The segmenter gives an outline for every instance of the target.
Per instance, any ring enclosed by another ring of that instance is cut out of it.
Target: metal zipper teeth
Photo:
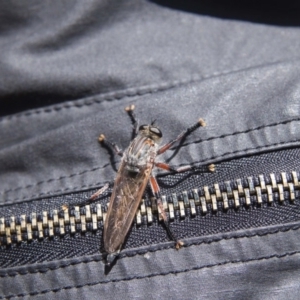
[[[295,170],[289,173],[284,172],[277,176],[271,173],[268,178],[264,175],[231,181],[227,181],[221,184],[217,183],[211,186],[204,186],[199,189],[193,189],[189,194],[186,190],[178,194],[173,193],[170,197],[162,196],[162,201],[164,209],[169,213],[169,217],[172,221],[177,214],[182,218],[199,214],[206,214],[209,210],[215,212],[232,208],[238,209],[241,205],[250,206],[256,203],[259,205],[265,202],[270,204],[275,201],[280,202],[287,200],[293,202],[300,188],[298,174]],[[28,215],[12,216],[8,218],[0,217],[0,245],[8,245],[54,237],[68,234],[83,233],[89,231],[95,231],[101,228],[106,216],[106,209],[99,203],[92,206],[86,205],[83,209],[77,206],[71,211],[67,210],[63,211],[54,210],[50,213],[45,211],[39,216],[35,211]],[[136,224],[140,226],[143,222],[152,223],[154,215],[158,213],[158,209],[153,198],[151,203],[146,203],[143,199],[136,215]]]

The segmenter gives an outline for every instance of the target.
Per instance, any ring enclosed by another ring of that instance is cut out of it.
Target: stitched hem
[[[213,161],[218,161],[225,158],[229,158],[233,155],[238,155],[247,154],[251,151],[260,151],[269,150],[270,147],[286,146],[287,147],[300,145],[300,140],[296,138],[296,140],[280,142],[267,145],[260,146],[249,148],[241,149],[234,151],[224,153],[220,155],[208,157],[193,163],[196,164]],[[267,128],[274,127],[300,121],[300,118],[293,118],[293,119],[280,122],[274,123],[243,131],[237,131],[230,134],[218,136],[219,137],[211,137],[204,140],[195,141],[190,143],[183,144],[182,147],[184,147],[193,144],[200,144],[208,141],[220,139],[233,136],[252,132]],[[72,174],[68,176],[62,176],[58,178],[53,178],[30,185],[23,187],[18,187],[4,191],[4,195],[5,194],[16,191],[22,189],[27,189],[35,187],[39,185],[48,183],[54,181],[58,181],[70,178],[77,176],[81,176],[83,174],[96,171],[107,167],[112,165],[108,163],[100,167],[96,167],[89,170],[84,170],[77,173]],[[2,204],[8,204],[28,200],[33,200],[37,199],[41,197],[57,195],[60,193],[65,193],[71,190],[70,188],[62,189],[45,193],[41,193],[28,196],[21,198],[10,199],[4,200]],[[72,189],[72,192],[77,191],[91,187],[95,186],[96,187],[104,184],[104,182],[100,183],[93,183],[89,185],[84,185],[75,189],[77,190]],[[179,164],[178,166],[185,165],[183,164]]]
[[[79,192],[88,189],[93,188],[97,188],[104,185],[108,181],[102,181],[104,182],[93,183],[89,185],[85,185],[81,186],[76,189],[72,188],[67,188],[49,192],[45,193],[41,193],[21,198],[11,199],[4,200],[0,205],[14,204],[18,202],[26,201],[30,201],[37,200],[42,197],[47,197],[58,196],[68,192]],[[231,152],[228,152],[218,156],[212,156],[209,158],[192,163],[195,165],[201,163],[213,161],[217,162],[219,160],[227,158],[228,159],[232,157],[229,157],[233,154],[239,156],[251,153],[251,151],[258,150],[262,151],[271,150],[276,150],[274,149],[270,149],[270,147],[282,146],[286,145],[286,147],[295,146],[300,146],[300,141],[298,140],[288,142],[283,142],[271,144],[267,146],[260,146],[251,148],[247,148]],[[161,173],[158,175],[167,175],[171,173]],[[182,166],[187,164],[179,164],[178,167]]]
[[[223,240],[229,240],[234,239],[236,240],[245,239],[256,237],[260,237],[277,234],[281,232],[296,231],[300,230],[300,223],[293,223],[291,224],[281,225],[279,229],[278,226],[265,229],[260,228],[254,229],[257,232],[229,233],[224,233],[220,236],[213,236],[203,237],[193,239],[193,238],[185,240],[184,248],[202,244],[207,244],[218,243]],[[21,276],[29,274],[43,273],[44,274],[50,271],[61,269],[71,266],[75,266],[81,264],[87,264],[93,262],[98,262],[102,260],[102,255],[97,255],[89,257],[84,257],[82,261],[77,259],[65,262],[58,265],[46,267],[43,265],[38,266],[32,265],[26,269],[26,267],[18,267],[22,270],[10,270],[8,271],[4,270],[0,270],[0,277],[12,277]],[[169,249],[174,248],[174,243],[169,243],[166,245],[151,246],[145,249],[133,249],[135,250],[128,249],[123,250],[120,254],[119,259],[123,259],[129,257],[144,255],[149,252],[152,253]]]
[[[137,87],[129,88],[122,90],[112,92],[105,94],[100,94],[92,96],[82,99],[71,100],[63,104],[25,112],[0,118],[0,123],[6,120],[10,120],[15,118],[26,117],[36,114],[56,112],[65,109],[69,109],[75,107],[80,108],[84,106],[89,106],[106,101],[120,100],[126,97],[132,97],[155,93],[167,90],[191,83],[196,82],[203,81],[212,78],[225,75],[242,72],[255,69],[269,67],[267,66],[279,65],[289,63],[294,63],[299,61],[299,59],[295,59],[293,60],[288,60],[272,62],[254,66],[250,66],[240,69],[235,69],[227,70],[220,72],[213,72],[212,74],[204,75],[195,74],[185,79],[171,81],[158,84],[151,84],[143,86]]]
[[[288,252],[279,255],[275,254],[267,256],[262,256],[258,258],[252,259],[237,260],[220,262],[219,263],[204,265],[206,266],[199,266],[188,269],[179,270],[159,273],[155,273],[143,276],[134,276],[129,278],[123,279],[119,279],[102,282],[94,282],[80,285],[63,287],[64,288],[50,289],[45,290],[38,292],[24,293],[16,295],[10,294],[12,295],[5,296],[5,298],[9,299],[13,297],[20,297],[31,296],[44,295],[48,293],[55,293],[66,290],[83,288],[110,283],[122,282],[126,282],[134,280],[138,280],[155,277],[179,274],[191,272],[198,270],[205,269],[232,264],[243,263],[253,262],[257,261],[273,259],[281,259],[286,257],[290,257],[295,255],[300,254],[300,251],[291,251],[293,252]]]

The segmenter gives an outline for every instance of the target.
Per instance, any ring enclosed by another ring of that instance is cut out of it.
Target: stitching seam
[[[54,111],[59,111],[63,109],[69,109],[75,107],[79,108],[84,106],[88,106],[106,101],[120,100],[126,97],[142,96],[146,94],[155,93],[167,90],[191,83],[205,80],[219,76],[227,75],[232,73],[236,73],[254,69],[263,68],[270,66],[278,65],[295,62],[299,60],[297,59],[295,60],[289,60],[270,62],[265,64],[261,64],[254,66],[250,66],[242,68],[227,70],[220,72],[213,72],[212,74],[204,75],[195,74],[185,79],[171,81],[158,84],[150,84],[138,87],[133,88],[129,88],[122,90],[111,92],[104,94],[100,94],[92,96],[82,99],[70,101],[66,104],[61,105],[57,104],[50,108],[48,107],[14,115],[7,116],[0,119],[0,123],[5,120],[10,120],[14,118],[26,117],[30,116],[34,114],[46,113],[50,113]]]
[[[195,164],[202,163],[206,161],[216,160],[220,159],[229,155],[237,154],[241,154],[252,150],[265,149],[276,146],[287,144],[289,145],[294,144],[296,145],[300,143],[299,139],[293,141],[285,142],[281,142],[268,145],[254,147],[252,148],[246,148],[244,149],[231,152],[228,152],[218,156],[212,156],[209,158],[197,161]],[[68,191],[72,189],[68,188],[64,188],[66,189],[62,189],[46,193],[42,193],[24,197],[22,198],[9,199],[5,200],[2,204],[12,204],[15,202],[23,201],[28,200],[33,200],[43,196],[45,197],[50,196],[52,196],[59,193],[63,193]],[[86,189],[86,188],[95,187],[102,185],[103,185],[103,182],[100,182],[88,185],[84,185],[80,187],[77,188],[77,190]],[[179,167],[186,164],[178,164]],[[158,174],[163,176],[163,173]],[[98,168],[96,169],[101,169],[102,167]],[[108,166],[109,164],[105,165]],[[31,186],[34,187],[35,185]],[[74,189],[71,190],[74,191]]]
[[[82,175],[86,173],[93,172],[98,170],[103,169],[110,165],[109,163],[100,167],[96,167],[88,170],[84,170],[80,172],[72,174],[68,176],[61,176],[57,178],[53,178],[43,181],[37,182],[36,184],[28,185],[24,187],[19,187],[12,189],[5,190],[4,193],[14,192],[21,189],[28,189],[45,183],[49,183],[53,181],[59,181],[64,179],[68,179],[73,177]]]
[[[300,251],[294,251],[292,252],[287,252],[281,255],[275,254],[267,256],[263,256],[258,258],[252,259],[245,259],[229,261],[219,262],[221,263],[210,264],[203,266],[197,266],[190,269],[186,269],[166,272],[158,273],[154,273],[149,275],[143,276],[134,276],[129,278],[123,279],[117,279],[109,281],[99,282],[95,282],[84,284],[73,286],[69,286],[62,288],[53,289],[53,290],[49,289],[39,292],[33,292],[25,294],[14,295],[12,294],[5,297],[8,299],[14,297],[35,296],[50,293],[55,293],[66,290],[83,288],[84,287],[88,287],[95,286],[99,284],[103,284],[119,282],[125,282],[133,280],[138,280],[160,276],[165,276],[173,274],[173,275],[177,274],[186,273],[206,268],[207,269],[212,268],[218,266],[222,266],[231,264],[244,263],[264,260],[268,260],[274,258],[279,259],[287,257],[296,255],[300,253]]]
[[[87,264],[93,262],[98,262],[102,260],[101,254],[96,257],[85,257],[83,261],[77,261],[66,263],[62,265],[58,266],[47,267],[41,266],[41,270],[31,268],[28,270],[7,272],[7,274],[0,273],[0,277],[14,277],[23,275],[40,273],[44,274],[49,271],[52,271],[66,268],[72,266],[83,264]],[[187,248],[196,245],[205,244],[209,244],[218,243],[223,240],[230,240],[234,239],[238,240],[251,238],[256,237],[260,237],[277,234],[281,232],[298,231],[300,227],[300,225],[294,225],[289,228],[280,228],[276,229],[272,232],[254,233],[246,233],[243,235],[238,236],[234,235],[233,236],[217,237],[212,237],[212,239],[207,241],[196,241],[189,244],[185,244],[184,247]],[[160,251],[167,250],[175,247],[171,246],[161,248],[138,251],[135,253],[125,253],[118,259],[122,259],[128,257],[132,257],[140,255],[143,255],[148,252],[153,253]]]
[[[195,141],[190,143],[183,144],[182,147],[184,146],[188,146],[192,144],[197,144],[217,139],[222,139],[228,137],[235,136],[235,135],[248,133],[262,129],[266,128],[273,127],[280,125],[285,125],[289,123],[300,121],[300,118],[293,118],[293,119],[267,125],[261,126],[243,131],[237,131],[230,134],[223,135],[216,137],[211,137],[204,140]],[[81,171],[82,172],[72,174],[68,176],[62,176],[58,178],[52,178],[45,181],[41,181],[33,185],[28,185],[24,187],[19,187],[12,189],[5,190],[4,193],[7,193],[16,191],[20,189],[26,189],[31,188],[35,186],[40,185],[44,183],[48,183],[54,181],[71,178],[80,175],[90,172],[92,172],[106,167],[111,164],[105,164],[103,166]],[[242,150],[237,150],[236,152],[232,152],[232,154],[240,152],[247,151],[249,149],[247,149]],[[218,157],[216,156],[208,159],[202,160],[198,162],[203,162],[208,160],[217,158]],[[269,144],[271,145],[260,146],[263,147],[272,146],[277,144]],[[256,149],[258,148],[249,148],[250,151],[251,150]],[[226,155],[231,154],[228,151]],[[223,154],[224,155],[218,156],[219,157],[221,157],[225,155]],[[289,143],[287,142],[280,142],[283,143]]]

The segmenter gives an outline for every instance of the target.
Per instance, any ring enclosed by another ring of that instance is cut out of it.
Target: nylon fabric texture
[[[33,207],[49,209],[67,200],[76,201],[115,177],[113,166],[118,164],[96,140],[101,132],[124,149],[128,146],[131,134],[131,124],[123,108],[133,103],[141,125],[155,121],[162,131],[164,142],[170,140],[201,117],[208,124],[187,137],[178,152],[172,150],[162,158],[177,166],[192,163],[201,167],[213,162],[222,169],[216,173],[202,176],[169,175],[161,177],[162,191],[167,195],[197,186],[263,174],[299,171],[300,122],[299,113],[300,29],[294,19],[287,25],[286,11],[292,8],[295,15],[298,10],[292,1],[276,3],[272,11],[281,3],[285,8],[282,12],[282,22],[270,21],[258,7],[259,18],[253,17],[253,6],[234,11],[229,6],[223,14],[203,14],[199,7],[192,9],[188,0],[183,10],[180,6],[167,7],[167,1],[92,1],[79,2],[66,0],[57,2],[31,0],[22,2],[12,1],[0,3],[0,217],[29,211]],[[56,238],[10,248],[1,244],[3,253],[0,274],[0,294],[1,298],[64,299],[98,298],[100,294],[105,299],[160,298],[168,299],[275,298],[297,299],[299,291],[299,229],[298,202],[269,207],[273,213],[262,213],[260,205],[239,215],[234,209],[219,219],[218,214],[177,221],[172,224],[186,238],[186,247],[177,252],[160,224],[147,229],[134,226],[119,259],[107,275],[100,254],[101,232],[68,238]],[[212,1],[209,12],[221,3]],[[264,0],[261,7],[269,7]],[[249,8],[249,17],[243,17]],[[141,231],[145,231],[144,240]]]

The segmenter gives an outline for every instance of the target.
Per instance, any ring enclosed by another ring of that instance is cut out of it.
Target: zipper
[[[233,180],[193,189],[190,191],[183,191],[180,193],[172,193],[168,198],[165,194],[161,197],[164,209],[168,213],[170,221],[178,217],[182,219],[188,217],[193,217],[200,213],[204,215],[210,212],[214,213],[220,210],[225,211],[229,209],[233,209],[237,210],[241,207],[249,207],[253,205],[261,205],[265,203],[271,204],[276,202],[279,203],[286,201],[294,202],[298,197],[300,188],[299,181],[299,174],[295,171],[290,172],[283,172],[277,175],[272,173],[267,176],[262,175]],[[40,214],[33,212],[28,215],[23,214],[18,216],[0,217],[0,245],[9,245],[36,240],[40,240],[57,236],[62,237],[67,234],[84,233],[88,231],[96,231],[102,228],[105,220],[108,203],[106,206],[99,203],[91,204],[88,204],[83,207],[76,206],[72,209],[47,211],[44,211]],[[143,199],[139,208],[136,214],[136,225],[152,224],[154,218],[159,213],[154,198],[152,198],[148,201]]]

